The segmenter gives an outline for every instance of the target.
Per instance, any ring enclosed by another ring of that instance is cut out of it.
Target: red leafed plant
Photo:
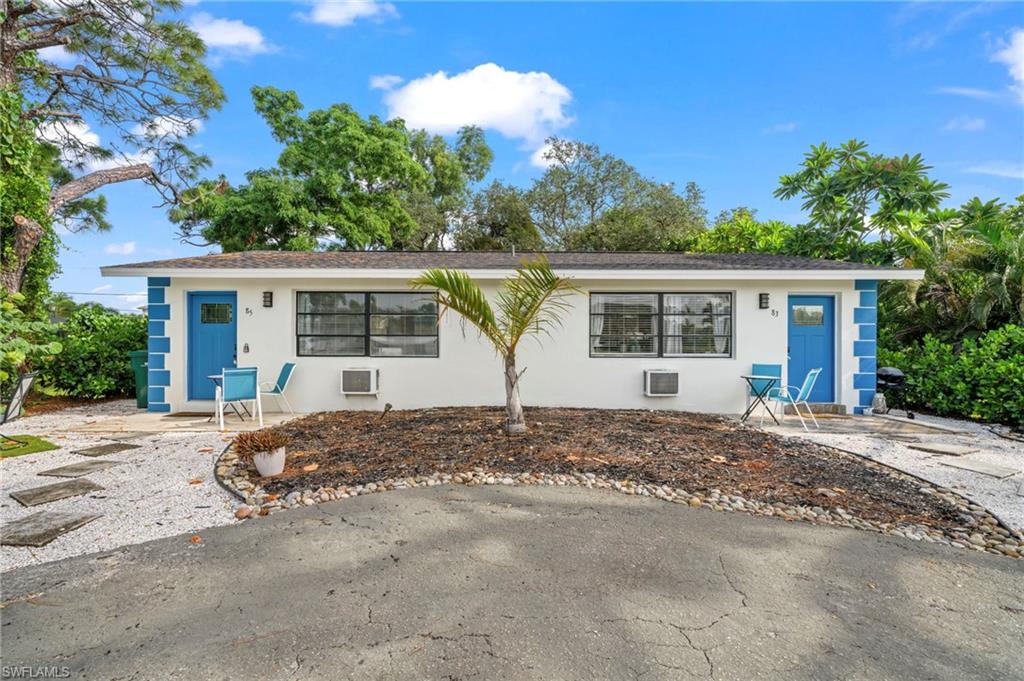
[[[237,435],[233,441],[235,452],[241,460],[251,460],[255,454],[272,451],[280,447],[286,446],[289,441],[288,437],[281,433],[274,430],[266,429],[256,431],[244,432]]]

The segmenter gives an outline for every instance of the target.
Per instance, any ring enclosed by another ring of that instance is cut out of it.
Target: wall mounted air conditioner
[[[670,370],[644,370],[644,395],[650,397],[658,397],[677,396],[679,393],[679,372]]]
[[[348,368],[341,370],[341,393],[347,395],[377,395],[379,388],[379,369],[369,368]]]

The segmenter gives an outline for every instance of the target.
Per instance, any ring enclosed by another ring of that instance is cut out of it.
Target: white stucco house
[[[230,366],[258,367],[261,381],[273,381],[286,361],[297,364],[287,395],[296,411],[399,408],[504,404],[500,361],[486,341],[452,312],[440,318],[430,291],[412,291],[408,282],[429,267],[462,268],[492,292],[529,252],[242,252],[102,267],[104,277],[147,277],[149,322],[149,410],[157,412],[212,410],[215,387],[209,377]],[[922,271],[783,256],[613,252],[546,252],[555,272],[572,278],[579,290],[560,330],[538,342],[528,341],[519,354],[523,401],[530,406],[673,409],[732,414],[745,409],[748,388],[741,378],[756,363],[782,365],[786,384],[799,384],[810,368],[823,369],[811,401],[842,405],[848,413],[862,413],[871,402],[875,386],[877,281],[921,278]],[[651,395],[644,377],[653,370],[678,374],[676,394]]]

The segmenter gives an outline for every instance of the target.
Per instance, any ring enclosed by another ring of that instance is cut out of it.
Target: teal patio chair
[[[762,364],[752,363],[751,375],[758,376],[769,376],[777,379],[764,398],[766,401],[771,400],[778,400],[778,395],[782,385],[782,364]],[[750,382],[751,389],[748,390],[747,401],[747,405],[749,408],[751,398],[757,393],[761,393],[766,388],[769,381],[755,379]],[[761,408],[760,425],[763,425],[765,412],[764,408]]]
[[[237,403],[253,402],[254,412],[258,418],[259,426],[263,427],[262,410],[258,380],[258,373],[256,368],[241,368],[229,369],[225,368],[222,373],[221,385],[216,387],[216,404],[220,430],[224,431],[224,408]]]
[[[283,403],[291,414],[295,413],[286,396],[285,392],[292,376],[296,365],[290,362],[286,362],[283,366],[277,379],[276,383],[265,382],[261,385],[260,396],[272,396],[280,400],[279,405]]]
[[[802,385],[798,390],[795,385],[781,388],[775,400],[780,405],[783,418],[785,413],[785,405],[792,405],[805,431],[809,431],[798,405],[803,404],[816,428],[820,428],[808,401],[817,379],[822,370],[821,368],[816,368],[809,371]]]

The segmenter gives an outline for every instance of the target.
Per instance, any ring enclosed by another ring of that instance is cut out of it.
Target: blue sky
[[[800,222],[798,201],[781,202],[771,197],[779,175],[794,170],[811,144],[861,138],[875,151],[888,154],[921,153],[933,168],[931,175],[952,185],[952,205],[976,196],[1009,200],[1024,191],[1024,10],[1017,4],[908,3],[556,4],[321,2],[203,2],[190,2],[182,13],[210,45],[210,63],[229,96],[226,106],[206,121],[192,143],[213,160],[211,172],[239,182],[246,170],[273,165],[280,149],[252,109],[248,88],[263,84],[296,91],[309,109],[346,101],[362,114],[401,115],[413,126],[445,132],[471,122],[484,126],[496,156],[491,176],[525,186],[543,170],[536,163],[544,137],[550,134],[596,143],[659,181],[696,182],[704,189],[710,214],[739,205],[755,207],[762,217]],[[112,232],[67,235],[55,291],[139,294],[142,281],[100,278],[98,266],[210,252],[180,242],[149,187],[136,183],[106,189]],[[132,309],[142,298],[77,295],[123,309]]]

